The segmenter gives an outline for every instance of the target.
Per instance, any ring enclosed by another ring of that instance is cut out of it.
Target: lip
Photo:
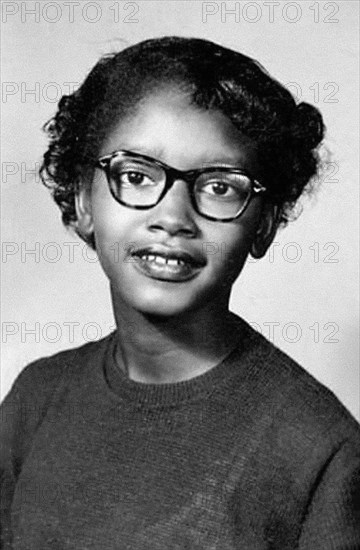
[[[147,276],[154,279],[171,282],[184,282],[190,280],[196,276],[206,264],[206,258],[201,254],[197,252],[190,252],[181,248],[176,248],[161,244],[153,245],[132,248],[129,252],[136,269]],[[168,259],[171,262],[167,263]]]

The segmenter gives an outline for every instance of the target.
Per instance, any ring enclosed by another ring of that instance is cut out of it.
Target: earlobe
[[[89,190],[85,188],[81,188],[75,196],[75,205],[77,220],[74,224],[75,229],[78,234],[83,237],[87,240],[92,236],[94,231],[93,222],[91,203],[91,198]]]
[[[265,204],[263,209],[262,214],[256,234],[250,250],[251,255],[256,259],[260,259],[265,255],[275,236],[279,223],[279,218],[280,212],[278,206],[269,204]]]

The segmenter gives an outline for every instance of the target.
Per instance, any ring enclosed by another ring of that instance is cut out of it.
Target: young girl
[[[296,104],[291,94],[250,58],[205,40],[172,37],[146,41],[100,60],[77,92],[62,98],[56,115],[46,126],[50,141],[41,172],[62,212],[63,221],[94,249],[109,280],[117,330],[102,340],[34,362],[21,373],[3,404],[2,484],[3,547],[18,549],[169,550],[354,549],[360,547],[359,426],[332,393],[228,309],[230,291],[249,254],[261,259],[320,164],[317,151],[325,130],[320,112],[306,103]]]

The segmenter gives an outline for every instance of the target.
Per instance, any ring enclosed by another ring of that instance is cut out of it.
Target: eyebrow
[[[141,145],[136,147],[122,146],[118,146],[113,152],[124,150],[130,151],[134,153],[139,155],[143,155],[147,156],[164,163],[165,164],[169,164],[164,160],[165,154],[164,149],[150,149],[146,146],[142,147]],[[240,166],[244,166],[244,159],[239,158],[236,160],[232,159],[212,160],[204,161],[199,164],[196,168],[213,167],[222,167],[239,168]]]
[[[154,158],[154,159],[162,161],[165,155],[163,149],[150,149],[144,146],[144,147],[140,145],[140,146],[133,147],[125,146],[119,146],[113,151],[118,151],[125,150],[130,151],[136,154],[148,156]]]

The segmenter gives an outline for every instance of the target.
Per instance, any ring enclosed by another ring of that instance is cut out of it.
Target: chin
[[[193,315],[196,311],[201,317],[201,311],[208,308],[211,303],[216,304],[224,302],[228,293],[222,284],[220,286],[209,280],[205,281],[198,278],[182,283],[176,283],[144,278],[139,279],[123,277],[121,280],[117,277],[114,278],[112,287],[119,300],[119,307],[122,302],[126,308],[130,308],[147,317],[157,319],[169,319],[180,318],[187,315]]]
[[[171,283],[166,284],[162,283],[160,287],[156,288],[151,288],[141,287],[137,289],[132,289],[132,292],[123,293],[123,301],[131,308],[148,317],[168,319],[180,316],[200,308],[204,300],[194,289],[176,287]]]
[[[189,305],[183,303],[178,303],[174,300],[168,301],[163,298],[161,300],[157,300],[154,298],[150,299],[138,301],[130,305],[140,313],[147,317],[157,319],[168,319],[181,316],[195,309],[194,304]]]

